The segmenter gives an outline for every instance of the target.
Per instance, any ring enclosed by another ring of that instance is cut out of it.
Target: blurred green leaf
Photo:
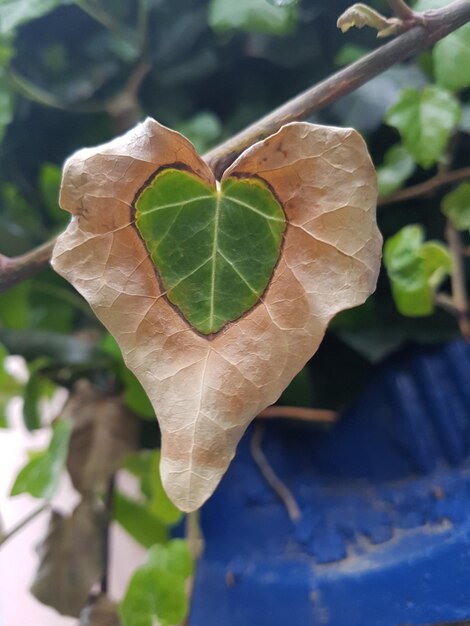
[[[147,450],[132,454],[126,457],[123,467],[129,471],[140,480],[142,494],[146,497],[149,510],[165,525],[173,525],[179,522],[182,516],[181,510],[177,509],[168,497],[163,487],[160,474],[160,450],[150,451]]]
[[[403,228],[397,233],[386,241],[384,248],[384,264],[387,270],[391,285],[393,297],[398,310],[404,315],[411,316],[423,316],[430,315],[434,309],[433,295],[435,290],[452,270],[452,264],[450,255],[445,245],[439,242],[432,241],[424,243],[424,231],[422,225],[410,225]]]
[[[384,156],[383,164],[377,167],[377,173],[379,196],[386,196],[401,188],[406,180],[412,175],[416,167],[415,161],[406,148],[400,144],[397,144],[388,149]]]
[[[461,114],[461,108],[457,99],[449,92],[432,84],[421,91],[411,88],[403,90],[399,99],[386,113],[385,120],[389,125],[398,129],[404,145],[408,151],[422,167],[429,168],[439,160],[445,150],[451,134],[456,127]]]
[[[442,203],[442,211],[451,221],[454,226],[457,230],[465,231],[470,229],[470,182],[463,182],[456,189],[444,196]]]
[[[45,358],[39,358],[30,365],[30,375],[23,392],[24,401],[23,408],[23,417],[24,423],[29,431],[31,431],[41,428],[40,402],[42,398],[49,397],[55,388],[53,383],[42,375],[42,371],[49,363],[49,359]]]
[[[340,50],[335,57],[335,66],[341,67],[349,65],[353,63],[363,57],[369,50],[362,46],[355,44],[345,44]]]
[[[0,0],[0,34],[4,35],[14,30],[21,25],[32,20],[36,19],[45,15],[62,4],[68,4],[67,0]]]
[[[280,404],[292,406],[297,406],[308,407],[312,406],[313,399],[312,397],[311,382],[309,376],[308,368],[304,367],[294,378],[282,394],[278,402]]]
[[[458,91],[466,88],[470,86],[470,24],[467,24],[445,37],[433,47],[434,70],[437,83],[443,87],[453,91]]]
[[[178,125],[176,129],[191,141],[199,153],[204,153],[210,148],[221,135],[222,127],[219,118],[213,113],[209,111],[201,111],[188,120]]]
[[[71,421],[59,420],[54,423],[52,431],[52,437],[48,448],[41,453],[37,455],[21,469],[17,476],[10,493],[11,496],[27,493],[37,498],[49,499],[53,497],[59,482],[60,477],[65,465],[72,425]]]
[[[209,24],[217,32],[228,32],[236,30],[253,33],[260,33],[274,35],[287,35],[294,31],[297,19],[296,5],[292,4],[285,6],[274,6],[265,0],[229,0],[211,0],[209,7]]]
[[[39,173],[39,187],[42,199],[48,213],[55,223],[63,224],[67,222],[69,217],[65,211],[60,210],[58,202],[61,179],[61,169],[55,165],[48,163],[43,163]]]
[[[0,343],[0,428],[4,428],[7,427],[6,414],[6,408],[10,400],[16,395],[21,395],[23,385],[10,375],[5,368],[5,361],[8,356],[8,352],[4,346]]]
[[[134,572],[123,600],[120,606],[120,612],[123,626],[152,626],[156,618],[162,626],[173,626],[183,621],[188,611],[188,600],[185,587],[186,580],[192,574],[193,566],[192,558],[187,543],[182,540],[172,540],[165,546],[155,545],[149,551],[146,564]]]
[[[149,508],[147,505],[130,498],[118,491],[116,491],[113,498],[113,519],[117,522],[139,543],[147,548],[157,543],[167,543],[169,535],[167,527],[162,522]]]
[[[29,304],[30,282],[23,282],[8,290],[7,292],[0,294],[0,326],[9,329],[22,329],[28,326],[30,323],[31,310]]]

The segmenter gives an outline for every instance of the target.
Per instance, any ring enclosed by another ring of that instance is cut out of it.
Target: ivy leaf
[[[236,30],[240,30],[251,33],[260,33],[274,35],[284,35],[292,33],[295,28],[297,17],[297,7],[293,4],[282,6],[275,6],[264,0],[239,0],[235,3],[231,0],[211,0],[209,7],[209,25],[217,32],[228,32]]]
[[[51,393],[55,388],[54,383],[43,376],[43,371],[49,364],[49,359],[45,358],[39,358],[29,366],[29,378],[24,387],[23,398],[24,398],[23,409],[23,420],[26,427],[29,431],[38,430],[41,426],[40,401],[45,397],[50,397]]]
[[[47,449],[37,454],[21,469],[16,478],[10,493],[11,496],[27,493],[37,498],[51,499],[55,492],[59,482],[60,477],[65,465],[72,424],[68,421],[62,420],[58,420],[53,425],[51,441]]]
[[[443,87],[453,91],[458,91],[470,86],[470,74],[469,70],[470,58],[470,24],[467,24],[448,35],[434,45],[432,52],[436,81]],[[416,12],[438,9],[449,4],[449,0],[419,0],[414,8]]]
[[[119,344],[127,367],[135,374],[151,400],[162,430],[161,475],[166,492],[180,509],[188,511],[200,506],[215,488],[233,456],[240,437],[253,417],[273,402],[316,351],[330,319],[341,310],[363,303],[376,286],[382,242],[375,222],[376,178],[364,141],[355,131],[294,122],[244,152],[224,174],[217,189],[212,171],[185,138],[150,119],[106,145],[77,152],[66,164],[61,194],[61,206],[73,214],[71,224],[55,245],[52,266],[80,291]]]
[[[9,374],[5,368],[5,361],[8,355],[6,348],[0,343],[0,428],[7,428],[6,411],[7,405],[14,395],[20,395],[22,391],[22,385],[14,378]]]
[[[456,189],[444,196],[442,203],[442,211],[451,221],[454,226],[457,230],[465,231],[470,229],[470,182],[463,182]]]
[[[408,151],[422,167],[429,168],[441,158],[451,134],[456,127],[461,114],[460,104],[451,93],[437,86],[431,85],[421,91],[411,88],[403,90],[399,99],[386,113],[385,120],[388,124],[398,129],[404,145]]]
[[[182,622],[188,612],[188,601],[185,588],[186,581],[192,573],[193,567],[192,559],[187,543],[182,540],[173,540],[165,546],[156,545],[149,550],[147,562],[133,574],[124,598],[120,606],[120,612],[123,626],[152,626],[156,618],[161,626],[173,626]]]
[[[170,526],[179,522],[181,518],[181,512],[176,508],[168,497],[163,488],[159,469],[160,463],[160,450],[144,451],[126,456],[123,467],[140,479],[142,493],[146,496],[149,510],[163,523]]]
[[[156,515],[152,512],[147,503],[142,503],[130,498],[118,491],[116,491],[113,498],[113,519],[121,525],[123,529],[127,532],[139,543],[145,547],[148,548],[157,543],[166,543],[169,536],[168,529]]]
[[[439,242],[431,241],[424,243],[424,231],[421,225],[410,225],[403,228],[397,233],[386,241],[384,249],[384,262],[391,284],[394,301],[401,314],[408,316],[423,316],[430,315],[434,310],[433,296],[435,291],[446,277],[452,270],[452,262],[450,254],[446,246]]]
[[[377,168],[378,187],[380,196],[386,196],[401,188],[406,180],[412,175],[416,167],[415,161],[408,151],[404,146],[398,144],[393,146],[385,153],[383,164]]]

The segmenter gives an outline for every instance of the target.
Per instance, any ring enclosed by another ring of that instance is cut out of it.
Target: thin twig
[[[200,514],[199,510],[187,513],[185,521],[185,535],[194,563],[194,569],[193,574],[186,584],[186,591],[190,605],[193,590],[197,564],[204,550],[204,540],[200,525]],[[189,615],[183,623],[183,626],[188,626]]]
[[[274,405],[266,408],[257,415],[257,418],[269,419],[276,418],[284,418],[310,422],[328,424],[335,423],[337,420],[337,413],[333,411],[324,409],[316,409],[300,407]]]
[[[55,242],[55,238],[38,247],[20,256],[10,258],[0,254],[0,293],[4,292],[18,283],[32,276],[49,262]]]
[[[38,508],[34,510],[27,516],[21,520],[9,531],[1,536],[0,537],[0,547],[12,538],[26,526],[43,512],[50,508],[50,502],[46,502],[41,504]]]
[[[415,198],[421,196],[425,196],[444,186],[470,178],[470,167],[466,167],[457,170],[439,173],[423,182],[406,188],[384,197],[378,199],[378,205],[383,206]]]
[[[286,485],[277,476],[269,463],[261,447],[264,430],[263,424],[255,424],[250,446],[252,456],[266,481],[275,492],[283,503],[292,522],[298,521],[301,516],[301,511],[293,495]]]
[[[207,153],[204,157],[218,177],[240,153],[257,141],[279,130],[282,125],[294,121],[305,119],[348,94],[397,63],[423,50],[470,20],[470,0],[457,0],[438,10],[423,14],[426,20],[426,28],[420,25],[412,28],[353,64],[336,73],[294,98]],[[39,248],[14,259],[0,258],[0,292],[29,277],[48,262],[55,240],[52,240]],[[50,254],[44,255],[45,250]]]
[[[463,247],[460,234],[448,219],[446,229],[446,236],[453,262],[453,268],[451,276],[452,298],[453,303],[457,312],[457,317],[461,333],[464,339],[470,343],[470,310],[467,292],[463,254]]]
[[[100,584],[100,589],[101,593],[106,595],[108,593],[109,573],[111,554],[111,527],[115,488],[115,477],[113,473],[108,483],[105,501],[105,519],[103,533],[103,572]]]
[[[391,6],[392,10],[396,16],[405,21],[412,20],[418,15],[402,0],[388,0],[390,6]]]

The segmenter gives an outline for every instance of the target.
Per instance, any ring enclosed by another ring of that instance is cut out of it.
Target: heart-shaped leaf
[[[192,326],[204,334],[211,334],[220,330],[227,322],[235,320],[257,303],[267,286],[280,253],[282,238],[287,223],[281,207],[266,183],[256,178],[243,179],[231,178],[224,181],[220,189],[213,188],[190,173],[172,168],[161,170],[135,201],[135,221],[158,271],[166,297],[174,304]]]
[[[72,214],[72,221],[55,247],[52,266],[81,292],[119,344],[128,367],[138,378],[153,403],[162,431],[161,476],[166,491],[178,507],[189,512],[202,504],[213,491],[232,458],[238,441],[254,416],[275,400],[318,348],[329,320],[339,311],[362,303],[375,287],[380,262],[381,240],[374,217],[377,192],[375,173],[364,142],[356,131],[294,122],[244,152],[224,174],[219,187],[212,172],[184,137],[149,119],[121,137],[97,148],[80,150],[65,163],[60,205]]]

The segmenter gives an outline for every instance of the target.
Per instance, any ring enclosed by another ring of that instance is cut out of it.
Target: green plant
[[[65,281],[47,267],[54,241],[35,247],[65,229],[67,215],[56,206],[61,162],[76,148],[104,142],[134,125],[145,112],[190,137],[219,177],[243,150],[277,131],[282,123],[316,115],[320,122],[356,127],[365,132],[379,174],[379,225],[386,238],[385,265],[376,294],[362,306],[335,317],[320,351],[288,388],[280,402],[294,405],[309,420],[332,414],[315,412],[314,406],[338,410],[349,401],[375,363],[408,341],[430,343],[463,334],[470,337],[465,271],[469,218],[468,168],[463,159],[468,146],[469,118],[468,86],[469,3],[418,2],[415,11],[444,7],[434,16],[416,15],[401,2],[390,2],[396,14],[390,19],[357,7],[346,17],[348,25],[368,24],[398,35],[363,59],[362,53],[374,44],[367,34],[354,35],[357,47],[340,51],[340,39],[326,41],[322,33],[332,31],[334,19],[347,7],[345,2],[322,3],[321,18],[313,19],[300,1],[282,7],[260,0],[255,19],[247,2],[179,0],[168,2],[0,1],[0,163],[0,248],[5,255],[0,263],[0,336],[2,365],[11,353],[25,357],[31,375],[27,383],[19,382],[2,367],[0,378],[1,424],[7,426],[5,406],[12,395],[24,395],[24,424],[31,431],[44,426],[40,405],[58,386],[68,388],[70,398],[54,425],[49,447],[29,460],[16,479],[11,493],[28,493],[41,499],[38,514],[48,509],[61,473],[66,467],[82,500],[70,517],[51,515],[49,532],[42,549],[42,584],[32,586],[39,599],[63,612],[79,615],[92,584],[100,581],[101,595],[82,612],[83,623],[93,623],[106,613],[118,623],[117,608],[107,600],[107,565],[105,558],[92,559],[87,549],[75,552],[83,573],[77,588],[59,597],[43,570],[68,572],[61,550],[73,535],[102,555],[111,516],[149,552],[147,563],[134,574],[120,612],[124,626],[148,625],[155,616],[163,624],[179,623],[188,609],[184,588],[191,576],[198,543],[190,531],[188,542],[169,539],[182,516],[165,495],[159,473],[159,437],[153,410],[138,380],[126,367],[114,340],[103,329],[88,306]],[[352,56],[360,60],[276,110],[275,106],[333,70],[333,59]],[[138,481],[137,494],[124,493],[115,481],[116,472],[130,472]],[[369,88],[374,75],[396,99],[380,102]],[[236,131],[272,109],[272,113],[235,136]],[[351,384],[335,384],[342,371]],[[413,63],[402,63],[409,55],[421,53]],[[19,526],[2,536],[5,542],[19,530]],[[438,33],[443,39],[425,52]],[[330,376],[333,350],[335,377]],[[339,96],[349,98],[343,108]],[[137,617],[135,607],[146,607]]]

